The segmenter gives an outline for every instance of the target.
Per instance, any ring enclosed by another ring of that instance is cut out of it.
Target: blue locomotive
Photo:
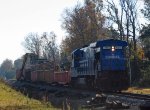
[[[128,56],[128,45],[126,41],[119,40],[113,39],[106,39],[108,40],[103,40],[95,42],[81,48],[77,49],[72,52],[72,57],[71,76],[71,83],[76,86],[85,85],[92,88],[97,88],[101,90],[112,91],[119,91],[124,90],[128,88],[130,84],[130,64]]]

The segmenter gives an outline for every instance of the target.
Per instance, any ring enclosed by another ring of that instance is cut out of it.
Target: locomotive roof
[[[89,47],[94,48],[95,48],[103,46],[110,46],[114,45],[115,47],[115,45],[120,46],[127,46],[128,45],[126,41],[115,39],[107,39],[105,40],[100,40],[96,42],[90,44]],[[79,48],[74,50],[72,53],[76,54],[77,53],[83,49],[87,47],[85,46],[86,47]]]
[[[116,45],[123,46],[127,46],[127,42],[122,40],[112,39],[107,39],[105,40],[101,40],[90,44],[90,47],[95,48],[101,46],[107,46]]]

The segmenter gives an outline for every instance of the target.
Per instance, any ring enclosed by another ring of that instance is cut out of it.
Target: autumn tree
[[[145,26],[144,24],[140,32],[140,39],[142,43],[142,45],[146,56],[150,61],[150,24],[146,24]],[[147,20],[150,20],[150,1],[148,0],[144,0],[144,9],[141,10],[144,16]]]
[[[143,26],[143,27],[140,32],[141,36],[140,34],[140,40],[142,44],[142,46],[144,50],[144,52],[147,58],[150,60],[150,24],[147,26]]]
[[[140,37],[139,37],[142,44],[143,49],[146,57],[150,60],[150,26],[149,22],[150,18],[150,1],[148,0],[143,0],[144,2],[144,8],[141,10],[143,14],[146,19],[147,21],[148,19],[148,24],[143,25],[142,29],[140,31]],[[149,78],[150,74],[150,64],[148,60],[146,63],[146,60],[144,65],[143,63],[143,68],[141,69],[142,77],[141,85],[143,86],[147,85],[145,86],[150,86],[150,76]]]
[[[62,25],[63,29],[65,29],[68,35],[66,37],[62,42],[62,48],[65,48],[62,50],[64,50],[69,53],[77,48],[79,48],[92,42],[94,42],[98,40],[99,39],[103,39],[106,37],[105,32],[106,31],[104,27],[105,19],[105,18],[101,12],[102,10],[103,3],[102,1],[98,1],[94,0],[95,1],[89,0],[85,0],[85,2],[83,6],[82,6],[78,4],[72,9],[67,9],[66,8],[65,13],[63,16],[63,21]]]

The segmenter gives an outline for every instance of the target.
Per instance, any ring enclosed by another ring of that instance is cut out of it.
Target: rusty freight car
[[[22,63],[22,68],[16,71],[16,78],[17,80],[21,80],[33,82],[37,82],[54,83],[63,84],[67,84],[69,83],[71,79],[70,72],[66,71],[58,71],[60,70],[54,71],[54,69],[53,64],[46,59],[39,59],[36,55],[27,53],[27,54],[24,55],[23,64]]]

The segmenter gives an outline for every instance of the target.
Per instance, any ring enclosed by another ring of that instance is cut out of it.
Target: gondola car
[[[54,69],[53,64],[46,59],[36,57],[38,56],[32,53],[26,53],[23,58],[23,62],[22,67],[21,69],[17,69],[16,74],[16,78],[19,82],[19,80],[22,81],[34,82],[51,83],[64,84],[68,84],[70,81],[70,72],[68,71],[54,71]]]
[[[103,40],[92,43],[87,46],[77,49],[76,50],[72,52],[72,56],[71,75],[71,84],[74,86],[82,86],[82,85],[93,88],[97,88],[101,90],[110,91],[119,91],[124,90],[128,88],[130,84],[130,68],[128,55],[128,45],[126,41],[119,40],[113,39],[106,39],[108,40]]]

